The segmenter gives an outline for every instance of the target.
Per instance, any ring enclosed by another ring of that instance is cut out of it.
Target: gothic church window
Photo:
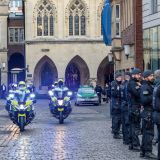
[[[69,35],[71,36],[75,35],[78,36],[83,35],[81,36],[86,35],[86,17],[85,12],[86,10],[84,4],[79,0],[74,0],[73,3],[71,3],[69,10]]]
[[[54,32],[55,20],[55,8],[52,3],[51,3],[47,0],[42,0],[40,4],[38,5],[37,12],[37,36],[54,36]]]

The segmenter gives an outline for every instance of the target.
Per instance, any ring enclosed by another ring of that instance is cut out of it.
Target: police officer
[[[23,81],[21,81],[18,83],[18,87],[16,93],[17,94],[21,94],[22,93],[28,95],[30,94],[30,92],[26,85],[27,84]]]
[[[130,98],[128,92],[128,84],[131,77],[131,73],[129,72],[125,72],[124,79],[124,80],[121,86],[121,106],[122,122],[122,126],[123,142],[125,144],[129,144],[129,115],[128,117],[129,113],[129,106]]]
[[[102,88],[98,83],[95,88],[95,92],[97,93],[99,100],[99,104],[101,104],[101,98],[102,92]]]
[[[112,121],[112,131],[114,135],[113,134],[113,138],[117,139],[121,139],[122,138],[119,134],[121,122],[121,93],[120,88],[122,87],[120,87],[122,79],[121,73],[116,73],[115,75],[115,79],[116,80],[112,81],[111,86],[111,105]]]
[[[143,72],[143,83],[140,90],[141,105],[143,106],[143,110],[141,116],[142,114],[142,139],[141,148],[140,157],[145,157],[149,158],[156,159],[156,157],[152,152],[152,142],[154,135],[154,126],[152,118],[153,107],[152,103],[153,91],[154,88],[153,87],[154,76],[152,71],[151,70],[147,70]]]
[[[156,70],[154,74],[155,78],[155,87],[153,93],[153,112],[154,110],[153,115],[153,120],[156,125],[157,125],[158,133],[158,155],[157,160],[160,160],[160,70]]]
[[[132,150],[139,150],[140,148],[140,144],[138,136],[139,132],[140,120],[140,107],[141,109],[140,100],[140,88],[141,86],[140,81],[141,77],[141,73],[140,69],[136,68],[132,70],[131,74],[131,79],[128,84],[128,93],[130,96],[131,101],[130,102],[129,114],[130,126],[130,140],[129,149]]]

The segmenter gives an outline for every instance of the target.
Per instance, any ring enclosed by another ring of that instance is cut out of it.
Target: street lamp
[[[128,59],[131,51],[130,46],[131,45],[124,45],[124,52],[127,59]]]
[[[113,54],[112,53],[108,53],[108,59],[109,63],[113,62]]]

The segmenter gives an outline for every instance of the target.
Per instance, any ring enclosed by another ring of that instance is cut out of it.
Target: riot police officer
[[[154,76],[152,71],[151,70],[147,70],[143,72],[143,83],[140,90],[141,105],[143,106],[143,110],[141,116],[142,114],[142,139],[141,148],[140,157],[155,158],[156,160],[156,156],[152,153],[152,142],[154,135],[154,125],[152,119],[153,106],[152,105],[153,89],[153,84]]]
[[[140,148],[140,144],[138,136],[139,135],[140,123],[140,110],[141,106],[140,101],[140,89],[141,85],[140,81],[141,77],[141,73],[140,69],[136,68],[132,70],[131,74],[131,79],[128,84],[128,92],[130,96],[131,100],[129,109],[130,111],[129,115],[130,127],[130,140],[129,149],[132,150],[139,150]]]
[[[113,138],[117,139],[121,139],[122,138],[119,134],[121,122],[121,96],[120,87],[122,79],[121,73],[116,73],[115,75],[115,79],[116,80],[112,81],[111,86],[111,103],[112,107],[111,105],[112,122],[112,131],[114,135],[113,134]]]
[[[158,133],[158,155],[157,160],[160,160],[160,70],[156,70],[154,74],[155,78],[155,85],[153,93],[153,112],[154,110],[153,115],[153,122],[157,125]]]
[[[129,113],[130,97],[128,93],[128,84],[131,77],[131,73],[129,72],[125,72],[124,79],[124,80],[121,86],[121,106],[122,122],[122,126],[123,142],[125,144],[129,144],[129,115],[128,117]]]

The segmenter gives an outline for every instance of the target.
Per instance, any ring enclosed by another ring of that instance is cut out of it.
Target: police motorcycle
[[[12,93],[9,95],[11,103],[10,108],[9,114],[10,118],[13,122],[14,123],[18,126],[19,126],[20,130],[21,131],[23,132],[26,125],[28,125],[34,118],[35,117],[34,104],[36,102],[35,98],[35,94],[26,91],[20,90],[18,90],[14,93]]]
[[[68,117],[72,110],[71,105],[71,100],[72,92],[68,90],[69,89],[65,87],[63,88],[56,87],[56,88],[53,89],[55,90],[50,90],[48,93],[50,97],[50,101],[49,106],[50,111],[53,115],[53,116],[59,120],[59,124],[63,124],[64,123],[64,119],[66,119]]]
[[[12,86],[11,87],[6,98],[7,102],[5,106],[6,111],[10,112],[11,104],[11,100],[13,97],[13,96],[17,89],[17,85],[18,84],[14,83],[10,85]]]

